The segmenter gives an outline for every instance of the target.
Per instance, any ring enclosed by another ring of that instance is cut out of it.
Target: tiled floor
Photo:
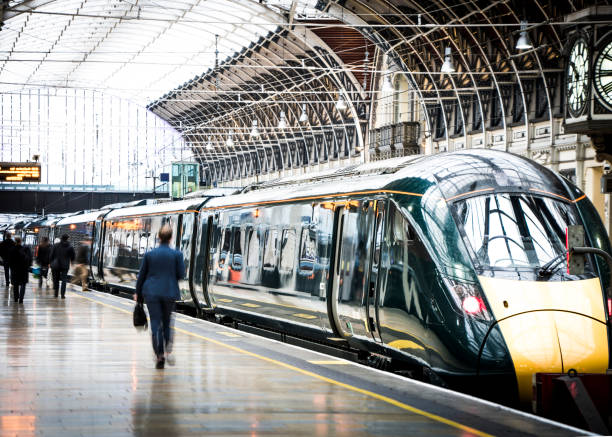
[[[69,291],[65,300],[54,298],[50,289],[34,287],[29,283],[24,304],[13,303],[6,288],[0,289],[0,436],[30,436],[37,435],[67,436],[116,435],[156,436],[191,435],[364,436],[460,435],[517,434],[548,435],[575,434],[568,430],[437,389],[312,352],[231,330],[222,326],[181,316],[176,317],[175,366],[156,371],[150,341],[150,332],[137,332],[131,324],[132,302],[102,293]]]

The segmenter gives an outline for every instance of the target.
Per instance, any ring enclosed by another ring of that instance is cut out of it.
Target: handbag
[[[142,303],[138,302],[134,307],[133,316],[133,325],[138,329],[142,330],[146,330],[148,325],[148,321],[147,316]]]

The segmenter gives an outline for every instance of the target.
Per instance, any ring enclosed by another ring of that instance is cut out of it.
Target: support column
[[[605,198],[601,191],[600,181],[603,174],[603,166],[597,166],[595,167],[587,167],[585,178],[585,193],[594,205],[601,218],[603,223],[607,225],[609,223],[605,213]]]

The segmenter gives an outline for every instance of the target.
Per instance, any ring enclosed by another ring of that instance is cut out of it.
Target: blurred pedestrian
[[[38,247],[37,252],[36,261],[40,267],[39,287],[42,287],[43,276],[48,287],[48,274],[50,259],[51,246],[50,246],[48,237],[42,237],[41,241]]]
[[[69,234],[62,234],[61,241],[53,245],[50,257],[50,266],[52,270],[54,296],[58,298],[58,294],[60,287],[60,280],[61,282],[61,298],[64,299],[66,290],[67,274],[71,263],[75,258],[75,253],[72,245],[68,242],[69,238]]]
[[[29,269],[32,263],[32,256],[28,247],[22,246],[22,241],[20,237],[15,237],[15,244],[9,255],[11,274],[11,282],[13,286],[13,293],[15,302],[23,303],[26,285],[28,283],[29,275]]]
[[[4,267],[5,279],[5,284],[7,288],[10,284],[10,261],[9,259],[11,251],[15,245],[14,241],[11,237],[11,233],[7,231],[5,234],[5,238],[0,244],[0,257],[2,261]]]
[[[171,355],[172,341],[171,318],[175,303],[180,297],[178,281],[185,276],[185,267],[182,252],[168,247],[172,237],[172,228],[168,225],[163,225],[158,234],[160,245],[156,248],[146,253],[139,272],[134,299],[139,302],[146,302],[149,313],[153,347],[157,359],[156,368],[163,369],[166,359],[171,366],[175,363]]]
[[[76,261],[77,265],[74,270],[74,279],[73,283],[77,284],[80,283],[82,287],[82,291],[88,291],[88,282],[89,269],[88,269],[90,258],[91,240],[85,240],[81,242],[81,243],[77,251],[76,257]]]

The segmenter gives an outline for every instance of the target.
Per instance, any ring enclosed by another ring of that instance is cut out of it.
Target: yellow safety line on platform
[[[226,331],[220,331],[215,333],[220,334],[229,337],[235,337],[233,338],[239,337],[243,337],[240,335],[232,332]]]
[[[366,395],[395,406],[399,408],[428,418],[432,420],[440,422],[452,427],[483,437],[493,437],[492,435],[443,417],[417,408],[383,395],[378,394],[371,391],[347,384],[283,362],[254,353],[238,347],[179,328],[175,326],[173,329],[186,335],[201,339],[213,344],[232,350],[236,352],[256,358],[314,378],[346,389]],[[84,296],[76,295],[91,301],[117,310],[126,313],[131,314],[131,312],[103,302]]]

